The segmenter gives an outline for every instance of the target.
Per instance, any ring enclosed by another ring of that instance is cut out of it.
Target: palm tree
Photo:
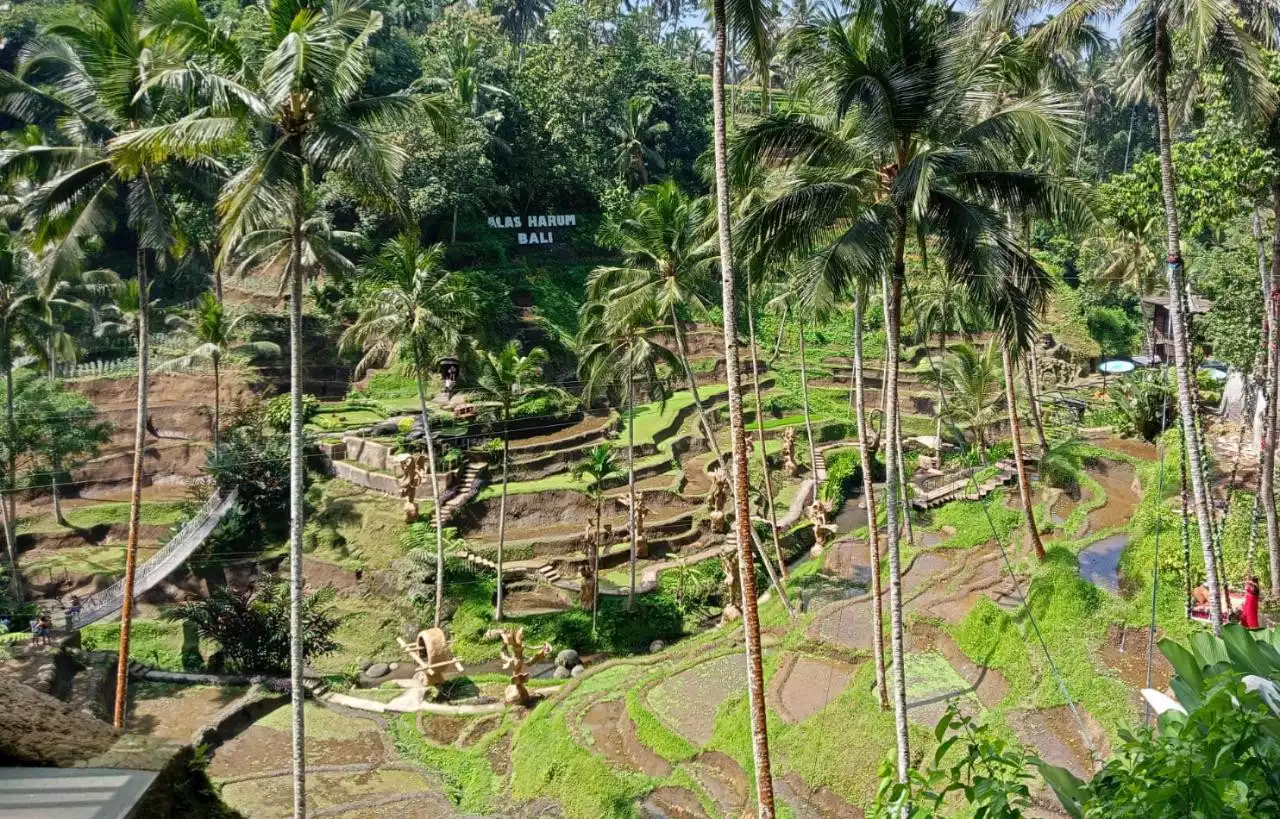
[[[1097,274],[1098,281],[1127,287],[1137,294],[1140,302],[1156,290],[1160,277],[1160,260],[1150,247],[1160,228],[1159,217],[1133,220],[1121,217],[1111,219],[1103,235],[1089,237],[1082,244],[1083,248],[1093,250],[1101,255],[1100,268]],[[1144,328],[1144,354],[1154,356],[1153,338],[1147,324]]]
[[[20,57],[14,74],[0,71],[0,111],[24,123],[58,122],[60,142],[56,145],[34,144],[0,154],[0,171],[36,167],[41,182],[23,198],[26,228],[32,232],[32,246],[51,268],[61,270],[78,266],[86,241],[111,230],[121,221],[132,232],[136,251],[136,274],[142,294],[148,293],[150,267],[182,241],[165,190],[184,177],[193,181],[207,176],[210,163],[195,153],[187,154],[186,173],[157,178],[158,156],[118,157],[111,147],[115,139],[158,122],[175,110],[165,89],[150,86],[146,78],[184,60],[185,46],[162,20],[141,18],[134,0],[95,0],[80,17],[48,27]],[[134,456],[114,723],[123,726],[127,680],[126,669],[131,630],[132,596],[140,518],[144,426],[147,400],[148,330],[143,311],[138,338],[138,390]]]
[[[661,313],[669,317],[679,356],[708,446],[720,460],[721,452],[705,413],[691,366],[678,313],[681,306],[698,317],[705,317],[707,306],[703,296],[708,268],[713,260],[703,235],[707,214],[707,201],[685,196],[672,180],[640,190],[626,217],[606,227],[607,241],[620,249],[624,265],[596,268],[589,278],[588,297],[597,301],[620,302],[619,311],[628,312],[637,304],[653,302]]]
[[[1150,95],[1156,111],[1167,264],[1166,271],[1179,412],[1192,489],[1192,504],[1205,557],[1207,589],[1212,600],[1220,601],[1219,579],[1213,557],[1213,514],[1205,481],[1203,456],[1192,390],[1196,367],[1190,356],[1188,316],[1184,310],[1181,297],[1187,287],[1181,245],[1181,228],[1176,196],[1176,171],[1173,161],[1169,80],[1176,55],[1192,70],[1183,72],[1197,82],[1203,73],[1221,77],[1222,88],[1236,110],[1246,118],[1261,111],[1268,116],[1276,109],[1275,90],[1268,80],[1254,32],[1271,28],[1270,13],[1254,15],[1232,3],[1213,0],[1176,0],[1172,2],[1141,1],[1129,11],[1124,23],[1123,51],[1126,68]],[[1100,0],[1072,0],[1062,11],[1031,36],[1030,42],[1048,48],[1070,39],[1086,21],[1113,16],[1118,7]],[[1210,605],[1210,616],[1214,634],[1221,634],[1221,606]],[[1185,32],[1184,53],[1174,55],[1173,32]],[[1184,105],[1197,95],[1183,93]]]
[[[927,371],[920,374],[923,381],[936,384],[948,397],[943,412],[945,419],[959,429],[972,433],[981,462],[986,464],[987,430],[1000,422],[1000,401],[1004,387],[1001,378],[1001,347],[993,339],[980,348],[966,342],[954,345],[949,355],[942,359],[936,371]]]
[[[21,448],[14,410],[15,353],[19,345],[36,352],[42,350],[51,323],[39,296],[43,286],[35,257],[8,229],[0,229],[0,362],[5,378],[5,445],[6,457],[4,487],[5,498],[0,504],[6,546],[11,564],[11,581],[15,602],[22,601],[22,589],[16,561],[15,502],[17,455]]]
[[[743,616],[748,670],[748,689],[756,789],[760,819],[772,819],[776,813],[768,742],[761,641],[755,584],[748,476],[747,439],[742,407],[741,382],[737,342],[737,309],[731,221],[732,198],[729,181],[725,85],[725,73],[730,34],[743,46],[743,54],[760,69],[760,75],[766,77],[771,45],[769,36],[770,8],[758,0],[735,0],[732,6],[724,0],[712,0],[713,61],[712,72],[714,193],[721,285],[721,295],[730,431],[736,536],[744,606]]]
[[[628,433],[627,459],[629,509],[630,575],[628,610],[633,610],[636,581],[637,543],[634,440],[635,388],[637,380],[650,385],[649,393],[666,399],[666,384],[658,378],[657,365],[665,362],[674,369],[677,357],[656,339],[671,329],[659,323],[656,308],[652,303],[643,303],[630,313],[621,313],[618,303],[586,302],[580,310],[580,329],[575,345],[578,351],[579,375],[583,385],[582,399],[585,407],[590,408],[599,392],[607,392],[621,381],[624,390]]]
[[[503,564],[505,541],[505,517],[508,482],[509,424],[514,410],[524,402],[551,393],[562,392],[557,388],[540,382],[542,365],[549,358],[543,348],[534,348],[525,356],[521,356],[517,342],[511,340],[498,354],[480,350],[480,371],[476,384],[478,396],[489,402],[494,414],[502,427],[502,484],[500,505],[497,559],[497,591],[494,620],[502,620],[503,582]]]
[[[615,141],[614,150],[619,177],[630,186],[636,182],[643,187],[649,184],[649,164],[660,170],[665,167],[662,157],[654,147],[657,137],[669,131],[669,125],[664,121],[651,121],[654,102],[646,97],[630,97],[624,104],[618,118],[608,127]]]
[[[890,275],[886,337],[885,431],[898,438],[898,347],[907,240],[913,234],[935,244],[946,267],[962,280],[974,301],[980,301],[996,279],[988,273],[1026,255],[1013,239],[997,203],[1014,202],[1051,217],[1060,199],[1056,181],[1023,164],[1023,157],[1061,150],[1071,139],[1074,120],[1067,101],[1047,91],[1014,101],[996,92],[1004,81],[998,60],[982,49],[953,50],[954,20],[947,8],[924,0],[874,0],[847,24],[835,18],[801,26],[793,35],[791,48],[801,73],[813,88],[807,109],[818,112],[773,114],[745,131],[738,140],[743,159],[795,169],[757,216],[767,241],[815,252],[813,274],[849,279],[887,261]],[[886,492],[895,713],[899,780],[906,781],[909,763],[905,693],[898,523],[900,508],[895,492]],[[896,439],[886,449],[887,485],[898,485],[900,468]]]
[[[502,28],[508,34],[518,51],[518,60],[522,63],[526,44],[535,30],[542,22],[546,15],[553,7],[552,0],[502,0],[493,7]]]
[[[1002,363],[1005,386],[1005,400],[1010,426],[1014,460],[1017,473],[1021,501],[1031,543],[1038,559],[1044,562],[1046,555],[1035,518],[1029,482],[1022,445],[1021,427],[1017,409],[1016,389],[1014,385],[1015,371],[1010,346],[1007,342],[1001,346]]]
[[[855,414],[868,527],[868,545],[870,554],[872,607],[873,652],[876,668],[876,685],[881,709],[888,709],[888,692],[884,657],[882,595],[880,576],[881,556],[879,546],[878,524],[872,468],[872,450],[869,446],[863,370],[863,305],[867,290],[860,282],[853,285],[854,314],[853,341],[854,346],[853,371],[855,386]]]
[[[596,626],[599,594],[599,552],[602,536],[602,515],[604,495],[604,481],[619,471],[611,447],[607,444],[598,444],[587,452],[583,459],[576,464],[572,473],[574,480],[580,481],[585,476],[590,479],[586,492],[595,504],[595,536],[588,555],[591,576],[594,580],[594,588],[592,604],[592,619],[593,633]],[[635,526],[634,514],[630,525]]]
[[[141,129],[115,139],[112,150],[125,162],[136,163],[148,158],[209,155],[244,142],[246,135],[268,135],[266,139],[250,139],[244,165],[224,186],[217,201],[221,232],[220,265],[238,257],[246,264],[276,262],[288,284],[291,370],[290,485],[291,683],[295,694],[303,690],[302,563],[303,498],[302,305],[304,279],[322,267],[347,267],[329,242],[332,236],[315,214],[314,178],[328,172],[346,173],[374,196],[392,201],[391,187],[405,158],[389,139],[391,131],[419,111],[435,122],[444,122],[443,101],[400,93],[369,99],[361,95],[369,70],[368,42],[382,26],[382,15],[360,1],[320,9],[292,0],[262,0],[261,13],[243,18],[259,27],[244,39],[253,47],[248,52],[193,11],[183,29],[213,68],[188,64],[147,74],[147,88],[176,88],[208,101],[208,105],[175,122]],[[292,697],[293,745],[293,808],[295,817],[306,817],[303,697]]]
[[[220,379],[222,362],[228,355],[257,356],[279,356],[280,348],[275,343],[264,341],[236,341],[237,331],[249,315],[231,316],[212,290],[201,294],[190,319],[176,317],[175,324],[189,344],[188,352],[161,365],[160,369],[189,367],[199,362],[208,361],[212,366],[214,382],[213,448],[216,453],[220,446]]]
[[[436,538],[436,566],[435,627],[441,627],[443,592],[444,537],[434,440],[427,403],[425,384],[437,357],[458,350],[465,329],[475,318],[473,295],[465,278],[443,268],[444,248],[439,244],[424,249],[415,236],[402,235],[387,242],[370,267],[372,286],[353,297],[359,313],[354,323],[345,330],[339,344],[364,352],[356,368],[356,378],[373,367],[386,366],[388,362],[406,359],[417,382],[420,413],[428,458]]]

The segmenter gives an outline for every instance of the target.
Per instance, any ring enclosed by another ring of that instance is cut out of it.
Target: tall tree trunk
[[[868,447],[865,399],[862,364],[862,314],[861,289],[855,284],[854,291],[854,347],[853,372],[855,380],[856,402],[855,408],[857,432],[863,480],[863,489],[868,522],[868,539],[871,574],[873,652],[876,671],[876,684],[881,710],[888,709],[888,695],[884,654],[882,596],[880,577],[880,555],[876,505],[872,469],[872,450]]]
[[[690,388],[695,407],[706,439],[711,450],[715,455],[717,462],[722,462],[723,456],[711,428],[701,401],[695,377],[690,365],[683,334],[683,332],[673,304],[670,312],[673,325],[673,332],[677,345],[680,360],[685,372]]]
[[[1030,346],[1024,368],[1024,378],[1027,390],[1029,408],[1037,436],[1040,449],[1040,455],[1042,459],[1049,453],[1049,445],[1044,428],[1041,410],[1038,401],[1038,390],[1032,373],[1037,371],[1037,358],[1034,341]]]
[[[1038,559],[1044,561],[1046,554],[1036,523],[1029,482],[1029,478],[1022,449],[1021,427],[1016,405],[1015,372],[1009,343],[1001,344],[1005,381],[1005,395],[1012,438],[1014,459],[1018,477],[1019,490],[1031,544]]]
[[[128,669],[139,532],[146,430],[149,370],[149,287],[146,249],[139,247],[136,255],[140,307],[138,319],[138,377],[134,447],[131,480],[131,494],[127,540],[125,572],[122,585],[122,603],[113,722],[116,729],[123,729],[125,723],[128,683]],[[10,531],[13,522],[11,513],[6,512],[6,534]]]
[[[303,363],[302,304],[305,273],[303,266],[303,226],[302,203],[300,198],[294,203],[290,268],[291,286],[289,314],[291,384],[290,389],[291,408],[290,423],[290,629],[293,795],[294,819],[305,819],[307,808],[305,797],[305,757],[304,690],[303,578],[304,479],[303,426]]]
[[[213,271],[215,295],[220,306],[223,302],[224,297],[221,265],[215,264],[213,267]]]
[[[1167,238],[1167,274],[1169,293],[1169,310],[1172,328],[1179,413],[1188,457],[1193,506],[1206,565],[1206,584],[1214,605],[1209,608],[1213,632],[1220,636],[1222,628],[1220,587],[1214,557],[1211,511],[1205,481],[1191,383],[1193,375],[1187,353],[1187,318],[1184,314],[1180,295],[1183,285],[1183,264],[1180,247],[1180,228],[1176,200],[1176,177],[1172,156],[1172,143],[1168,112],[1167,71],[1171,48],[1167,14],[1161,13],[1156,18],[1155,90],[1162,189]]]
[[[451,234],[450,243],[453,244],[457,242],[457,232],[459,209],[458,205],[455,201],[452,211]]]
[[[215,393],[214,398],[213,435],[213,448],[215,453],[219,450],[220,446],[220,361],[218,355],[214,355],[211,360],[213,371]]]
[[[509,447],[508,412],[504,407],[503,417],[502,485],[499,512],[499,534],[497,556],[497,592],[494,619],[500,621],[503,615],[502,607],[503,599],[503,562],[505,542],[505,515],[508,486],[508,455]]]
[[[634,371],[633,344],[629,339],[628,346],[627,392],[628,424],[627,422],[628,436],[627,454],[628,464],[629,525],[630,541],[628,611],[634,611],[637,569],[637,534],[635,474],[634,457]]]
[[[887,547],[889,563],[890,607],[890,642],[893,667],[893,695],[897,752],[897,770],[899,783],[907,783],[910,760],[904,663],[904,639],[903,596],[899,531],[899,511],[897,490],[899,469],[898,448],[895,441],[898,421],[898,360],[901,296],[905,272],[905,250],[908,214],[900,207],[895,241],[891,288],[885,287],[889,294],[889,305],[885,319],[886,326],[885,359],[888,372],[882,390],[885,399],[886,417],[883,430],[889,437],[885,447],[886,477]]]
[[[1276,285],[1280,280],[1280,178],[1272,184],[1273,207],[1277,218],[1269,275],[1264,275],[1263,287],[1266,298],[1264,302],[1266,356],[1265,379],[1265,406],[1260,453],[1260,495],[1266,519],[1267,541],[1270,575],[1270,594],[1273,599],[1280,598],[1280,526],[1275,495],[1275,463],[1277,422],[1280,417],[1280,397],[1277,393],[1277,386],[1280,382],[1280,298]]]
[[[902,499],[902,515],[904,530],[909,546],[914,548],[916,544],[911,516],[911,504],[908,492],[908,483],[905,476],[905,461],[902,438],[901,410],[897,415],[894,439],[897,450],[897,461],[899,465],[898,474],[898,485],[897,489]]]
[[[713,0],[714,56],[712,70],[714,171],[721,277],[722,305],[734,493],[735,525],[743,595],[743,619],[747,657],[748,690],[754,763],[760,819],[775,819],[773,784],[768,743],[761,640],[756,592],[749,496],[745,425],[743,416],[736,332],[736,287],[733,267],[730,210],[731,199],[728,180],[724,80],[727,41],[725,0]]]
[[[15,602],[22,602],[22,588],[17,560],[15,512],[12,500],[15,493],[15,471],[17,440],[14,405],[12,341],[6,324],[5,331],[4,349],[0,351],[4,358],[6,389],[6,431],[8,458],[8,467],[4,482],[5,497],[2,504],[4,536],[11,564],[11,585]]]
[[[595,505],[595,533],[592,547],[588,556],[593,580],[592,599],[592,634],[595,635],[597,626],[599,602],[599,556],[601,541],[601,534],[603,495],[603,474],[597,478],[595,489],[596,500]]]
[[[779,319],[779,324],[778,331],[775,338],[775,343],[773,349],[767,362],[767,366],[772,367],[775,363],[781,352],[781,347],[785,330],[789,309],[784,303],[783,308],[783,312]]]
[[[803,409],[809,453],[811,473],[814,484],[814,498],[817,499],[819,488],[817,484],[818,479],[816,461],[816,451],[812,428],[807,380],[806,348],[804,334],[804,324],[803,317],[797,312],[797,319],[799,334],[800,369]]]
[[[747,313],[756,417],[757,440],[762,470],[764,491],[773,544],[781,578],[784,582],[788,577],[788,569],[781,551],[779,534],[765,439],[763,409],[760,386],[758,354],[757,354],[751,279],[749,274],[746,278]]]
[[[434,526],[436,537],[436,575],[435,582],[434,627],[440,628],[442,621],[442,608],[444,589],[443,522],[443,509],[441,503],[434,446],[425,391],[425,380],[424,365],[416,349],[414,355],[419,405],[427,451],[432,495]],[[466,487],[461,487],[459,491],[466,491]]]
[[[51,454],[51,488],[52,508],[56,524],[66,527],[70,526],[63,512],[58,481],[62,466],[61,454],[55,446]],[[50,381],[56,383],[58,378],[57,373],[58,364],[56,349],[56,342],[52,341],[49,346]]]

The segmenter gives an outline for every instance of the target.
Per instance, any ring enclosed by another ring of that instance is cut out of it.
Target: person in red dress
[[[1245,597],[1240,620],[1246,629],[1260,629],[1259,612],[1260,582],[1257,577],[1253,576],[1245,583]]]

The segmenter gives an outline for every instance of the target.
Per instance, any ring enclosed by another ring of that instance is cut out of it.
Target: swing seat
[[[1244,595],[1232,592],[1228,593],[1229,608],[1222,611],[1222,621],[1234,623],[1239,622],[1241,609],[1244,603]],[[1197,604],[1191,606],[1189,619],[1199,622],[1211,623],[1209,604]]]

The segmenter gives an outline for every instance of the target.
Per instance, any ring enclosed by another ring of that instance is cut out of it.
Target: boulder
[[[579,654],[575,651],[571,649],[565,649],[557,654],[555,661],[556,667],[571,669],[581,665],[581,660]]]
[[[554,679],[568,679],[572,675],[568,668],[557,666],[554,670],[552,675]]]
[[[367,672],[369,668],[373,665],[373,661],[364,659],[363,659],[358,662],[358,667],[361,672]]]
[[[571,677],[575,678],[579,678],[585,674],[585,665],[577,665],[572,669],[571,673]]]
[[[379,678],[385,676],[390,672],[390,668],[388,664],[379,662],[371,665],[365,671],[366,676],[370,678]]]
[[[398,670],[400,666],[400,662],[391,662],[388,667],[390,672],[394,672]]]
[[[662,651],[665,647],[665,643],[661,640],[655,640],[649,644],[649,653],[656,653]]]

